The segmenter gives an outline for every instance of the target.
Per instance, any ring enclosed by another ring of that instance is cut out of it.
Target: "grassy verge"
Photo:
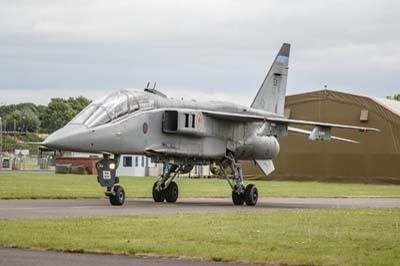
[[[32,173],[24,173],[0,172],[0,198],[97,198],[104,197],[103,190],[96,181],[96,177],[92,176],[74,175],[63,175]],[[261,181],[247,181],[257,185],[259,189],[261,197],[400,197],[400,186],[396,185],[337,184],[331,183],[307,182]],[[229,187],[225,180],[207,179],[188,179],[183,178],[175,180],[179,184],[180,193],[180,197],[230,197],[231,192]],[[121,177],[121,185],[124,187],[128,197],[151,197],[151,190],[156,178],[152,177]]]
[[[145,215],[81,218],[59,218],[24,220],[0,220],[0,246],[31,247],[81,252],[85,251],[124,254],[156,254],[170,256],[182,256],[206,258],[216,260],[240,260],[260,262],[275,262],[300,265],[397,265],[400,261],[400,209],[357,209],[353,210],[313,210],[289,212],[285,211],[248,213],[201,214]]]

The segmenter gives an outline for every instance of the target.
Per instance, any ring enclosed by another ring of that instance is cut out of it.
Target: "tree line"
[[[392,96],[387,96],[386,98],[388,99],[400,101],[400,94],[395,94]]]
[[[67,99],[59,98],[52,98],[50,102],[47,106],[43,105],[37,105],[33,103],[27,103],[13,104],[0,106],[0,117],[2,118],[3,130],[8,131],[14,131],[14,120],[15,122],[15,130],[23,132],[28,132],[51,133],[64,126],[75,116],[87,106],[91,101],[83,96],[71,97]]]

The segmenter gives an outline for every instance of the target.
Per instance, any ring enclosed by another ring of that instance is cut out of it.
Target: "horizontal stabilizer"
[[[312,121],[300,120],[290,119],[279,117],[267,117],[267,121],[277,122],[289,124],[303,125],[308,126],[317,126],[322,127],[337,128],[355,130],[366,133],[370,131],[378,132],[381,130],[374,128],[363,127],[347,125],[330,123],[316,122]]]
[[[261,168],[265,175],[268,175],[274,171],[275,169],[274,165],[271,159],[267,160],[256,159],[255,162],[256,160],[257,165]]]
[[[293,127],[288,127],[288,131],[291,132],[302,134],[309,135],[309,139],[312,140],[317,140],[313,138],[313,134],[315,134],[315,132],[314,130],[312,131],[301,129]],[[330,136],[330,139],[340,141],[352,143],[358,144],[360,142],[358,142],[354,140],[338,137],[334,136]],[[323,139],[322,139],[320,140],[325,140]]]

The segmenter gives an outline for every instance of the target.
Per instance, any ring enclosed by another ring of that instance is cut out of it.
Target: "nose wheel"
[[[125,200],[125,193],[123,187],[116,185],[118,186],[114,186],[113,191],[113,193],[109,195],[109,200],[111,204],[111,205],[116,206],[120,206],[124,204]]]

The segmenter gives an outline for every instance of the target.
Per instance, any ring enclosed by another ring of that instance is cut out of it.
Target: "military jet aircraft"
[[[99,185],[106,187],[106,193],[112,205],[123,205],[125,200],[125,190],[117,184],[119,179],[116,175],[120,154],[141,154],[152,158],[154,162],[163,163],[163,174],[154,184],[152,194],[155,202],[176,202],[178,195],[178,187],[174,180],[178,173],[187,173],[196,165],[214,164],[220,167],[232,190],[232,200],[234,205],[256,205],[258,198],[258,190],[254,184],[244,185],[242,169],[237,160],[254,160],[267,176],[274,170],[272,159],[278,155],[280,148],[277,137],[284,136],[291,132],[309,135],[309,139],[315,141],[324,141],[335,140],[356,143],[356,141],[330,135],[331,128],[341,128],[363,132],[378,131],[378,129],[328,123],[288,119],[284,115],[284,110],[290,48],[290,44],[284,43],[281,48],[250,107],[226,102],[215,101],[207,102],[167,98],[164,94],[154,88],[147,87],[144,91],[128,90],[117,91],[93,102],[63,128],[50,135],[41,145],[51,149],[95,153],[102,153],[104,158],[96,164]],[[293,125],[311,126],[312,131],[293,127]],[[226,169],[230,169],[231,175],[227,173]]]

